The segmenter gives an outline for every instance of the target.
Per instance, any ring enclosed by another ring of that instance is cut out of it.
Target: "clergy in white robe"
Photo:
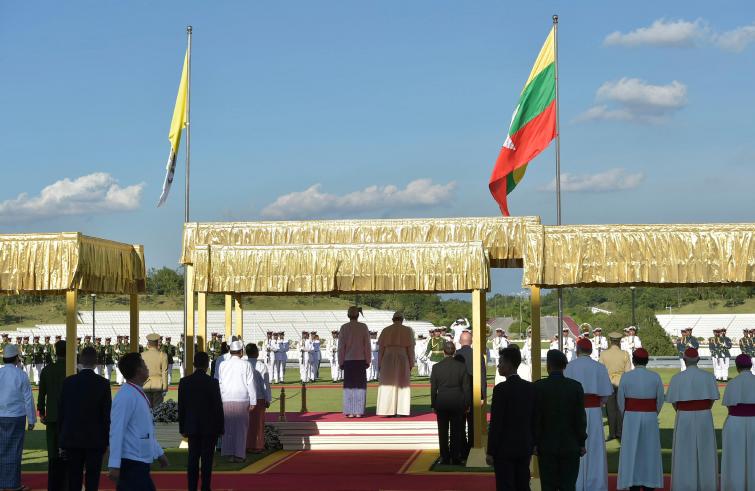
[[[716,381],[713,374],[698,368],[699,357],[697,349],[689,348],[684,351],[686,370],[673,376],[669,385],[666,401],[672,403],[676,412],[672,456],[672,491],[707,490],[717,490],[717,445],[711,409],[713,401],[720,398]]]
[[[376,414],[380,416],[409,415],[411,404],[410,374],[414,364],[414,350],[415,338],[414,333],[410,327],[403,325],[403,314],[396,312],[393,317],[393,324],[383,329],[378,339],[380,364],[379,383]]]
[[[648,488],[659,489],[663,487],[663,473],[658,415],[662,408],[665,400],[663,383],[658,373],[645,369],[649,359],[649,353],[643,348],[637,348],[633,354],[634,370],[624,373],[620,381],[617,398],[620,410],[624,413],[621,445],[619,461],[617,489],[628,489],[634,486],[643,486]]]
[[[721,487],[722,491],[755,491],[755,375],[751,372],[752,362],[749,356],[741,353],[735,360],[736,368],[739,374],[727,384],[723,397],[722,404],[728,408],[729,414],[724,424],[722,434]]]
[[[575,489],[585,491],[604,491],[608,489],[608,473],[602,415],[602,406],[613,392],[613,388],[606,367],[590,358],[592,347],[591,340],[582,337],[577,343],[576,349],[577,357],[568,364],[564,372],[565,376],[581,383],[584,393],[584,402],[587,424],[586,454],[580,458],[579,471]]]

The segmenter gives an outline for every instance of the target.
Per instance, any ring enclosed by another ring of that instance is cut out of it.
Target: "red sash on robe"
[[[584,394],[584,408],[597,408],[601,407],[601,397],[597,395],[593,394]]]
[[[755,404],[738,404],[734,406],[728,406],[729,414],[730,416],[745,417],[755,417]]]
[[[650,399],[634,398],[625,398],[625,411],[638,412],[657,412],[657,402],[655,398]]]
[[[676,403],[676,409],[679,411],[697,411],[710,410],[714,401],[706,398],[701,400],[680,401]]]

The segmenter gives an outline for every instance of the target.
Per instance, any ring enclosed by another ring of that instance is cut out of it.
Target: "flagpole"
[[[553,15],[554,45],[554,64],[555,86],[555,116],[556,138],[555,148],[556,170],[556,193],[557,215],[557,225],[562,225],[561,208],[560,163],[560,136],[559,113],[559,83],[558,60],[558,15]],[[563,350],[564,345],[563,332],[563,301],[562,288],[557,288],[558,306],[558,325],[557,330],[559,350]]]
[[[188,223],[190,219],[190,119],[190,98],[191,76],[191,57],[192,35],[192,25],[186,27],[187,39],[187,79],[186,112],[186,150],[185,154],[186,166],[185,183],[184,224]],[[188,330],[188,296],[194,293],[188,291],[188,280],[185,267],[184,274],[184,317],[183,329],[184,335],[184,354],[183,367],[188,366],[187,354],[188,350],[186,345],[189,341]],[[190,350],[194,354],[194,348]],[[192,342],[195,340],[192,335]]]

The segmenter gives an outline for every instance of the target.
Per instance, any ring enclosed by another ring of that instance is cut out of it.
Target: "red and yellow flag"
[[[504,216],[509,216],[507,198],[524,176],[528,163],[538,155],[556,137],[555,64],[555,32],[552,28],[539,54],[525,85],[513,114],[507,137],[499,154],[489,182],[489,189]]]

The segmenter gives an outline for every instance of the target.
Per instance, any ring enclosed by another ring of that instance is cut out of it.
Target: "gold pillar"
[[[185,283],[186,320],[185,318],[186,328],[185,350],[186,362],[185,375],[189,375],[193,373],[193,361],[195,349],[195,328],[194,305],[194,280],[193,265],[188,264],[185,271],[186,276]]]
[[[77,342],[77,324],[76,313],[77,305],[77,290],[68,290],[66,293],[66,375],[68,376],[76,374]]]
[[[467,459],[467,467],[486,467],[485,449],[483,439],[483,425],[487,424],[485,413],[485,405],[482,399],[483,386],[486,382],[486,374],[483,370],[483,354],[486,341],[486,292],[482,290],[473,290],[472,295],[472,334],[473,342],[472,346],[473,352],[472,366],[473,370],[472,401],[472,410],[474,425],[473,446]]]
[[[198,292],[197,295],[198,321],[196,336],[196,341],[197,351],[204,352],[206,351],[207,329],[207,292]]]
[[[232,335],[233,307],[233,296],[230,294],[225,294],[225,338],[226,342],[230,341]]]
[[[540,288],[532,286],[531,289],[531,326],[532,330],[531,337],[531,346],[532,380],[535,381],[541,379],[541,330],[540,323],[541,319],[540,312]]]
[[[130,297],[129,309],[130,345],[130,352],[139,352],[139,319],[138,294],[131,294]]]
[[[234,331],[234,335],[240,338],[243,338],[243,309],[242,298],[240,293],[235,293],[233,299],[234,297],[235,322]],[[226,341],[230,344],[230,339]]]

